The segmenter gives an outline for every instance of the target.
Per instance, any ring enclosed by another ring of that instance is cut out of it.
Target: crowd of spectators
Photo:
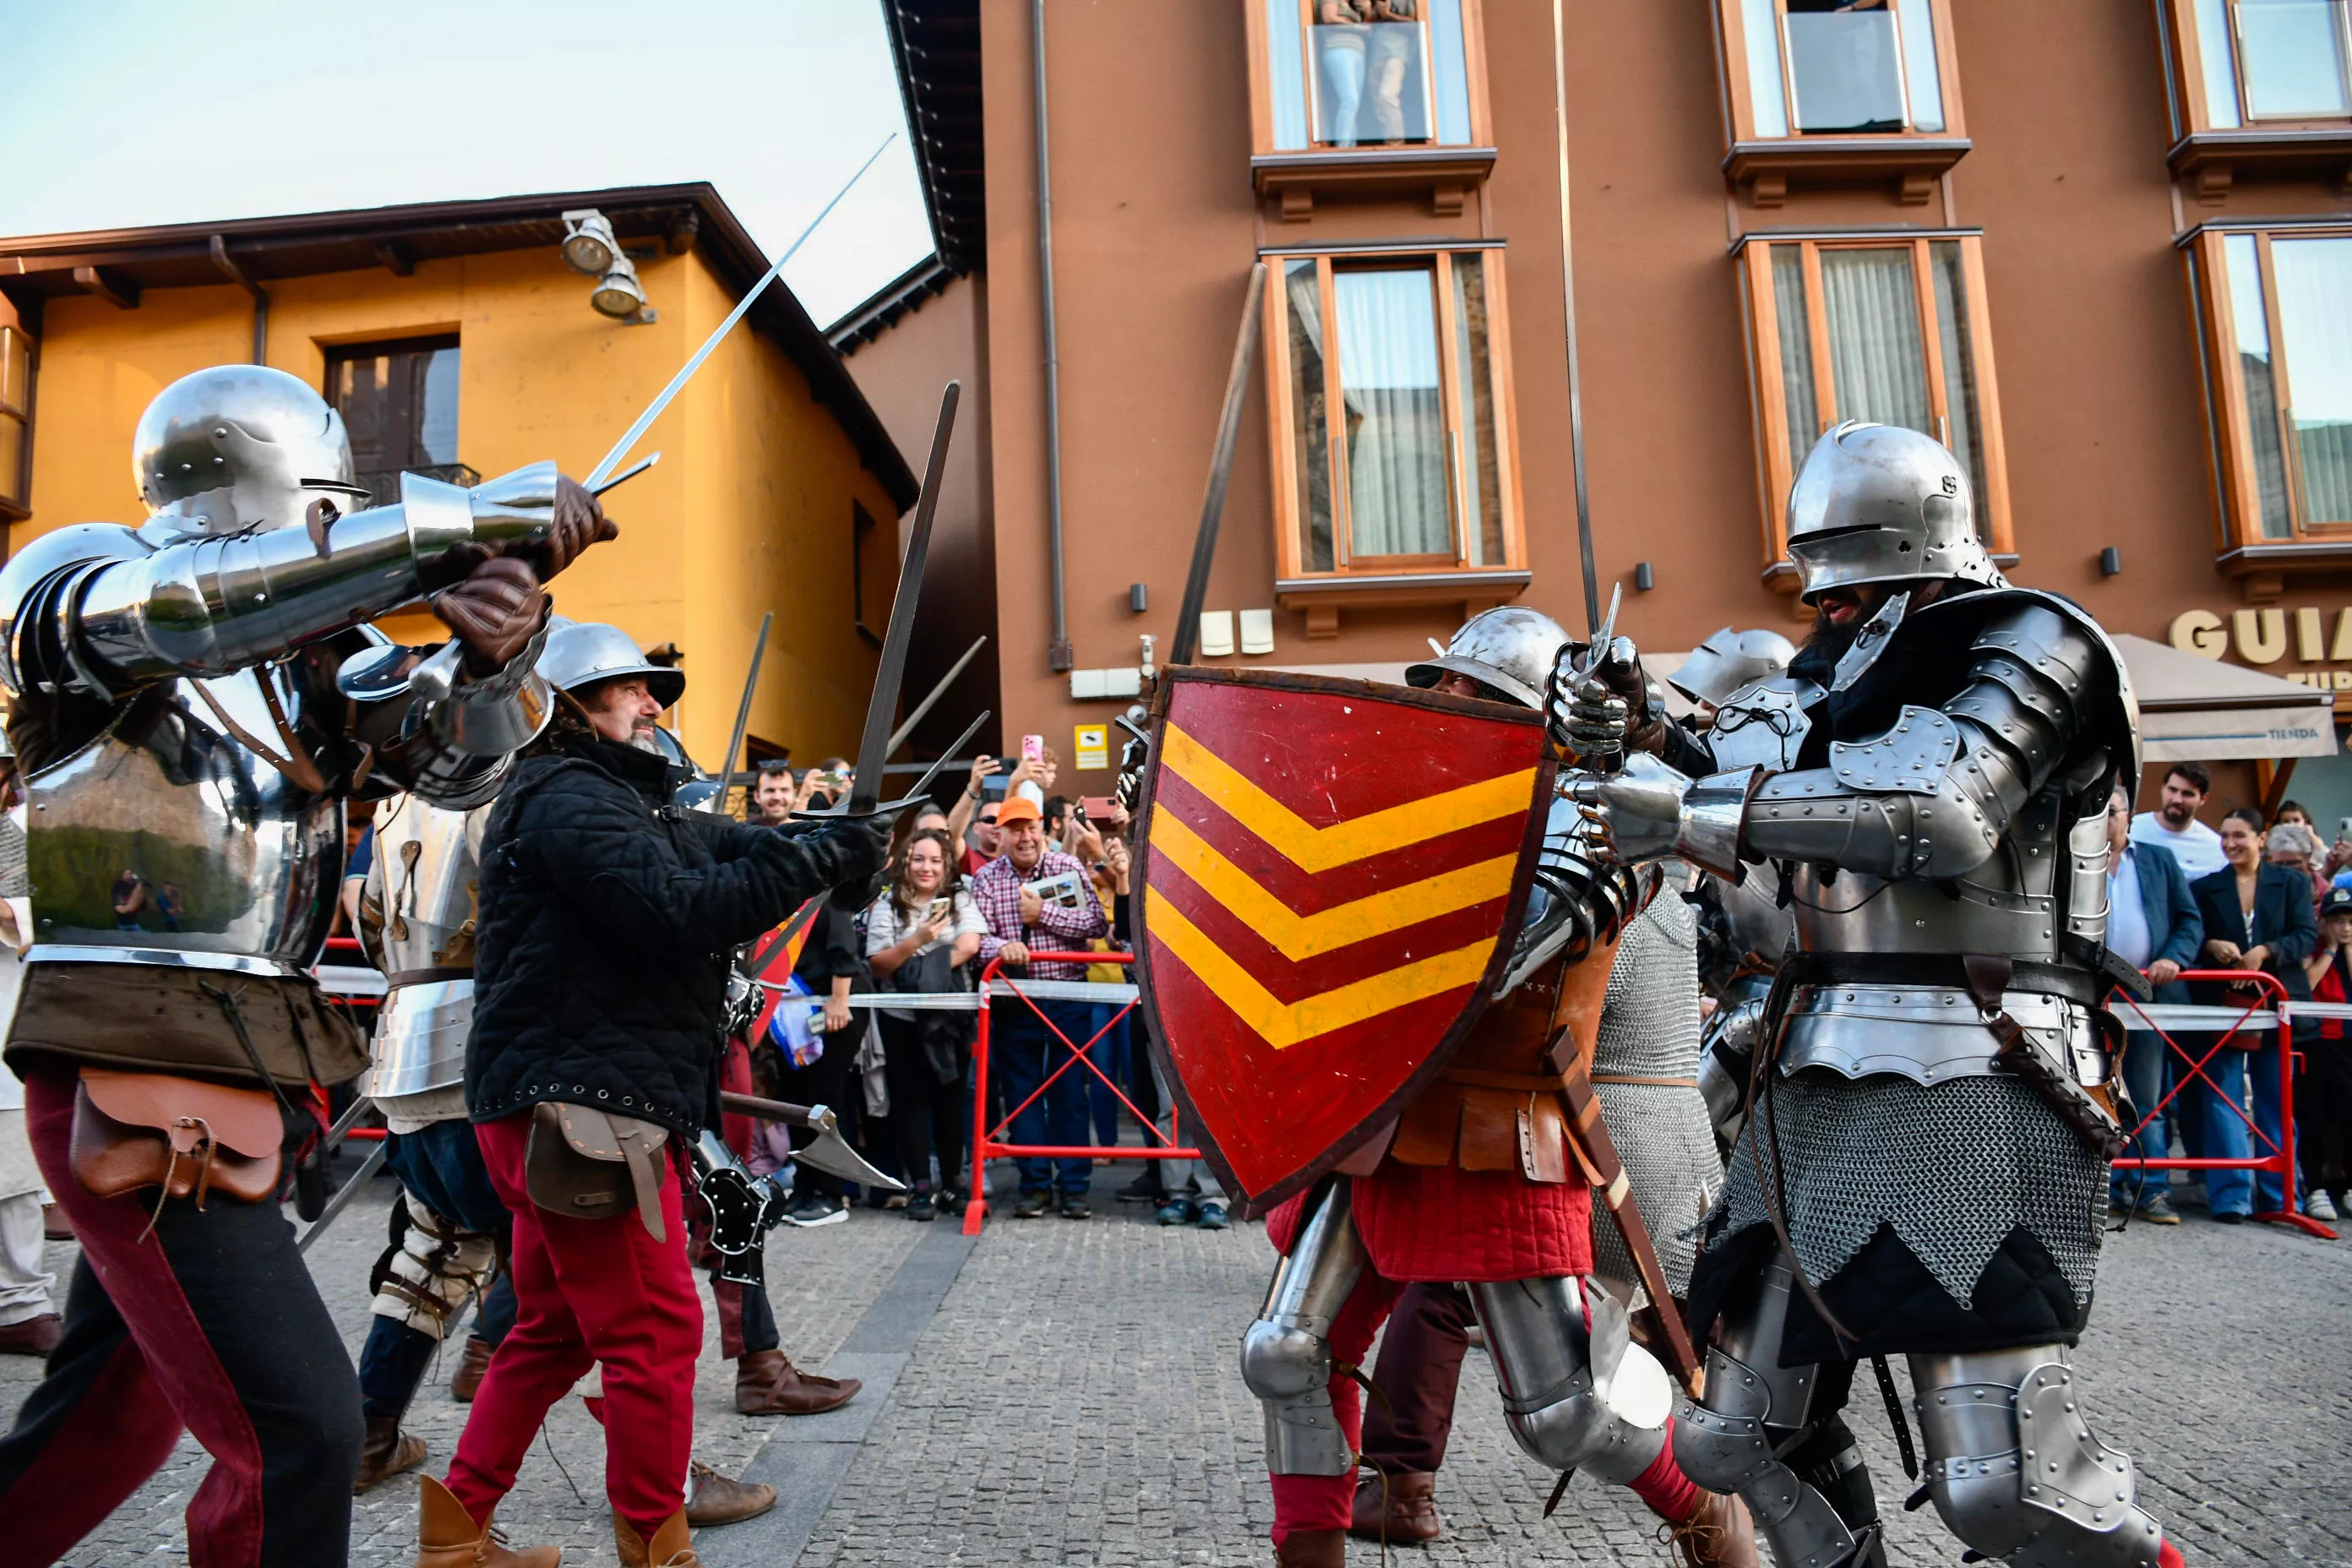
[[[753,1052],[760,1078],[782,1100],[834,1106],[861,1152],[911,1190],[876,1201],[920,1221],[960,1213],[969,1197],[976,1013],[930,1005],[851,1007],[859,993],[971,993],[992,962],[1017,981],[1128,984],[1132,977],[1116,955],[1129,952],[1130,820],[1115,800],[1074,801],[1055,792],[1059,763],[1049,746],[1015,759],[976,761],[950,808],[923,807],[901,835],[880,897],[862,910],[828,906],[819,913],[792,973],[806,1001],[780,1007]],[[1124,1123],[1139,1114],[1172,1137],[1172,1100],[1141,1045],[1139,1016],[1119,1000],[1054,995],[992,1000],[991,1126],[1011,1112],[1012,1142],[1076,1150],[1120,1142]],[[1152,1205],[1161,1224],[1224,1227],[1226,1198],[1206,1169],[1187,1159],[1150,1162],[1119,1197]],[[762,763],[744,805],[749,819],[778,826],[829,804],[849,784],[847,763],[830,758],[798,773],[781,761]],[[1088,1218],[1096,1158],[1077,1152],[1018,1160],[1013,1216]],[[803,1167],[794,1170],[791,1222],[810,1227],[845,1219],[850,1195],[839,1179]],[[780,1167],[782,1148],[759,1150],[759,1166]],[[1034,960],[1037,952],[1085,953],[1087,960]],[[1080,1047],[1108,1080],[1070,1059]]]
[[[2110,805],[2111,860],[2108,944],[2148,975],[2159,1002],[2245,1007],[2263,992],[2298,1003],[2352,1002],[2352,832],[2325,848],[2308,812],[2293,800],[2282,803],[2273,824],[2253,806],[2230,810],[2218,830],[2198,818],[2212,790],[2209,770],[2191,761],[2169,768],[2156,809],[2133,818],[2121,785]],[[2317,1220],[2335,1221],[2352,1173],[2352,1040],[2341,1020],[2304,1016],[2286,1028],[2249,1028],[2231,1034],[2179,1032],[2179,1046],[2205,1066],[2198,1072],[2151,1029],[2129,1029],[2122,1072],[2132,1101],[2147,1122],[2132,1152],[2153,1158],[2178,1149],[2193,1158],[2246,1159],[2284,1146],[2281,1051],[2293,1052],[2296,1163],[2302,1212]],[[2222,1169],[2204,1172],[2199,1187],[2213,1218],[2227,1225],[2286,1208],[2285,1182],[2274,1172]],[[2161,1174],[2126,1168],[2111,1183],[2111,1209],[2160,1224],[2179,1223]],[[2257,972],[2273,977],[2276,992],[2250,981],[2179,979],[2182,970]]]

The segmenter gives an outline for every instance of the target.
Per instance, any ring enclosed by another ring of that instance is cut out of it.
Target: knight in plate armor
[[[1937,441],[1903,428],[1847,423],[1824,435],[1799,473],[1789,502],[1789,543],[1818,628],[1782,678],[1726,700],[1707,737],[1682,733],[1661,749],[1700,759],[1684,769],[1637,751],[1622,773],[1574,782],[1622,863],[1678,854],[1731,881],[1760,882],[1793,910],[1797,948],[1780,966],[1756,1030],[1745,1117],[1693,1281],[1691,1329],[1712,1335],[1704,1397],[1678,1409],[1675,1452],[1699,1484],[1739,1491],[1781,1563],[1829,1568],[1885,1561],[1867,1477],[1840,1415],[1857,1357],[1907,1356],[1924,1447],[1926,1490],[1946,1525],[1975,1552],[2017,1564],[2177,1565],[2182,1559],[2136,1500],[2132,1461],[2092,1434],[2070,1357],[2091,1303],[2108,1162],[2119,1145],[2100,1005],[2109,986],[2137,980],[2105,950],[2107,797],[2113,779],[2137,777],[2137,716],[2123,663],[2095,621],[2065,598],[2009,585],[1978,541],[1966,468]],[[1621,685],[1555,677],[1552,718],[1575,744],[1636,731]]]
[[[1660,879],[1597,865],[1582,814],[1565,799],[1553,805],[1532,891],[1498,992],[1431,1084],[1406,1106],[1391,1136],[1349,1162],[1339,1173],[1275,1210],[1268,1234],[1286,1256],[1241,1349],[1244,1379],[1264,1404],[1278,1563],[1297,1568],[1339,1564],[1353,1500],[1360,1408],[1347,1370],[1360,1363],[1403,1285],[1464,1281],[1490,1349],[1507,1421],[1522,1449],[1545,1466],[1632,1488],[1671,1528],[1685,1563],[1753,1563],[1753,1536],[1736,1500],[1698,1491],[1683,1474],[1669,1439],[1674,1384],[1664,1365],[1631,1337],[1627,1299],[1594,1286],[1590,1156],[1579,1120],[1591,1110],[1590,1067],[1613,948]],[[1538,708],[1555,654],[1570,640],[1558,624],[1530,609],[1509,605],[1473,618],[1443,653],[1408,671],[1413,685]]]
[[[150,513],[142,526],[69,526],[34,540],[0,568],[0,678],[13,696],[9,731],[27,776],[32,933],[5,1061],[25,1080],[36,1155],[83,1246],[61,1346],[0,1447],[0,1507],[28,1561],[62,1556],[165,1459],[184,1426],[216,1460],[188,1509],[190,1551],[205,1562],[312,1565],[344,1562],[361,1432],[352,1365],[275,1201],[288,1163],[310,1214],[319,1190],[312,1088],[348,1082],[367,1066],[362,1045],[311,979],[341,878],[344,801],[402,790],[453,808],[480,805],[500,787],[508,753],[543,722],[548,697],[532,668],[549,608],[541,584],[612,528],[589,493],[543,462],[467,489],[405,474],[399,503],[367,507],[339,415],[290,374],[240,364],[200,371],[165,388],[137,424],[133,479]],[[436,682],[411,684],[414,651],[389,647],[368,621],[424,599],[458,636]],[[11,1506],[13,1488],[38,1484],[38,1504]]]

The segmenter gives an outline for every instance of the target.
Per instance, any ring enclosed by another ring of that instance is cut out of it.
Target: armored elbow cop
[[[541,541],[551,532],[558,470],[542,461],[471,489],[404,473],[401,501],[310,526],[275,526],[236,534],[183,539],[138,558],[93,561],[78,566],[63,591],[42,595],[51,613],[68,618],[79,636],[65,637],[78,683],[101,696],[174,675],[215,679],[414,602],[434,586],[435,567],[457,544],[494,549]]]

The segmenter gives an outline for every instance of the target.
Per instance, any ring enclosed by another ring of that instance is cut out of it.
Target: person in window
[[[932,1221],[941,1207],[959,1214],[964,1150],[962,1084],[971,1052],[971,1015],[923,1009],[883,1009],[878,1019],[902,1174],[913,1190],[906,1213],[910,1220]],[[942,827],[919,827],[907,845],[892,885],[866,913],[866,954],[878,984],[888,990],[926,994],[968,991],[961,971],[977,953],[987,929],[954,868],[953,839]],[[936,1185],[929,1177],[934,1154],[940,1169]]]
[[[1332,146],[1351,147],[1357,143],[1360,111],[1367,68],[1367,50],[1373,0],[1316,0],[1312,37],[1323,87],[1323,142]]]
[[[2299,1152],[2305,1195],[2304,1212],[2312,1218],[2332,1223],[2340,1216],[2336,1197],[2346,1194],[2347,1177],[2352,1177],[2352,1040],[2342,1019],[2320,1019],[2309,1041],[2297,1041],[2304,1060],[2295,1086]],[[2352,1002],[2352,889],[2334,889],[2320,907],[2321,945],[2305,965],[2315,1001],[2340,1005]]]
[[[1365,89],[1381,142],[1391,144],[1427,139],[1417,124],[1408,132],[1405,103],[1415,84],[1420,55],[1419,0],[1369,0],[1370,27],[1364,59]]]
[[[2312,999],[2305,963],[2318,946],[2317,926],[2305,874],[2265,862],[2263,818],[2253,808],[2239,808],[2227,816],[2221,834],[2229,866],[2191,884],[2207,936],[2203,954],[2206,967],[2265,972],[2281,981],[2290,1000]],[[2252,1077],[2255,1120],[2265,1151],[2281,1146],[2279,1032],[2267,1030],[2240,1034],[2181,1091],[2187,1116],[2201,1121],[2204,1157],[2245,1159],[2252,1152],[2252,1138],[2240,1111]],[[2205,1184],[2212,1217],[2224,1224],[2241,1223],[2253,1212],[2276,1213],[2284,1206],[2283,1182],[2275,1173],[2223,1169],[2205,1172]],[[2244,1005],[2251,992],[2221,982],[2192,984],[2195,1000],[2211,1005]]]

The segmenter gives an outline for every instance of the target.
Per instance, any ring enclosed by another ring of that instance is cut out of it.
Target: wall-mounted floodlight
[[[624,321],[635,320],[645,309],[646,298],[634,266],[626,257],[616,254],[609,268],[603,274],[591,298],[593,307],[604,315]]]
[[[576,271],[591,277],[601,277],[611,269],[615,262],[625,258],[609,220],[597,209],[579,209],[561,214],[567,229],[561,249],[565,262]]]

